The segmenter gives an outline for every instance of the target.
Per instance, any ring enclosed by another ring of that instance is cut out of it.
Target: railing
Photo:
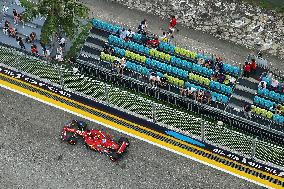
[[[201,140],[230,151],[249,157],[283,166],[284,162],[283,154],[284,148],[276,145],[268,141],[258,140],[233,130],[235,124],[242,124],[247,127],[247,123],[221,111],[189,100],[184,105],[191,111],[179,110],[164,105],[115,87],[118,86],[128,85],[140,92],[145,90],[145,87],[142,82],[138,83],[130,78],[122,78],[121,76],[109,73],[107,69],[89,65],[79,68],[85,73],[84,78],[80,73],[75,74],[69,69],[49,64],[40,60],[34,61],[20,53],[6,49],[0,49],[0,57],[13,57],[8,60],[0,60],[7,66],[15,67],[22,72],[26,72],[33,75],[39,79],[47,81],[61,85],[65,90],[75,92],[80,95],[99,101],[112,107],[115,107],[128,113],[156,123],[167,128]],[[170,102],[180,105],[185,102],[176,95],[165,93]],[[204,120],[206,118],[227,121],[229,115],[230,123],[229,127]],[[156,91],[149,86],[146,90],[150,93],[155,93],[155,97],[162,95],[161,91]],[[106,84],[103,80],[113,82],[115,85]],[[197,115],[189,113],[193,112],[200,113]],[[89,76],[88,72],[92,72]],[[97,77],[91,77],[92,75]]]

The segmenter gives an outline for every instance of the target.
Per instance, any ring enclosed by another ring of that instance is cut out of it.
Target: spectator
[[[112,55],[114,54],[114,49],[107,43],[105,43],[103,51],[104,53]]]
[[[18,22],[18,14],[16,10],[17,9],[13,9],[13,12],[14,24],[16,24],[17,26]]]
[[[149,39],[147,35],[148,34],[142,34],[141,39],[141,43],[145,45],[146,45],[146,44]]]
[[[254,60],[253,58],[250,64],[252,74],[255,74],[256,73],[257,65],[255,58]]]
[[[276,104],[274,102],[273,106],[272,106],[268,109],[273,112],[276,112]]]
[[[6,36],[7,35],[10,33],[8,32],[10,27],[10,22],[6,20],[3,28],[3,32]]]
[[[189,88],[188,88],[184,86],[185,87],[181,87],[180,90],[180,95],[183,96],[187,96],[188,94]]]
[[[271,86],[274,91],[276,91],[278,87],[279,83],[280,82],[276,79],[272,78]]]
[[[266,89],[267,85],[267,82],[265,81],[261,81],[258,86],[259,89]]]
[[[127,33],[128,33],[126,29],[123,28],[120,34],[120,38],[123,39],[125,39],[127,37]]]
[[[149,39],[146,43],[146,45],[153,48],[157,48],[159,45],[159,41],[158,36],[154,36],[154,38],[153,39]]]
[[[160,78],[161,82],[161,86],[166,86],[167,85],[167,81],[168,81],[166,77],[162,77]]]
[[[46,49],[44,53],[44,55],[49,61],[50,59],[50,53],[49,49]]]
[[[62,60],[63,62],[63,50],[61,46],[60,45],[57,49],[56,55],[55,59],[61,62]]]
[[[202,101],[204,97],[204,91],[200,90],[198,90],[197,95],[197,101],[202,102]]]
[[[21,49],[26,49],[23,41],[22,37],[16,37],[16,41],[17,41]]]
[[[206,91],[203,96],[202,102],[206,104],[211,104],[212,98],[212,96],[210,92]]]
[[[243,76],[249,78],[250,76],[251,67],[250,66],[247,61],[246,63],[245,61],[244,67],[243,65],[244,71]]]
[[[244,107],[243,112],[244,112],[244,116],[247,118],[251,118],[251,112],[252,108],[250,104],[246,104]]]
[[[36,33],[34,32],[30,33],[30,35],[26,38],[26,42],[29,43],[33,43],[36,37]]]
[[[17,30],[11,26],[10,25],[8,32],[9,37],[11,37],[15,38],[17,33]]]
[[[59,43],[59,44],[62,49],[62,51],[64,51],[65,45],[66,40],[65,39],[64,37],[61,37]]]
[[[145,19],[142,21],[141,22],[138,27],[138,32],[136,33],[145,34],[146,34],[147,24],[147,20]]]
[[[34,56],[38,55],[38,52],[37,47],[34,43],[32,46],[31,44],[31,52]]]
[[[282,106],[278,104],[275,109],[275,114],[281,115],[280,114],[282,113],[281,108]]]
[[[152,86],[157,88],[158,84],[159,86],[161,82],[159,75],[158,77],[157,75],[155,72],[151,72],[150,74],[149,81]]]
[[[124,57],[120,60],[120,64],[118,70],[119,72],[117,73],[121,73],[123,76],[124,69],[126,66],[126,60]]]
[[[236,78],[232,76],[229,76],[229,85],[234,85],[236,82]]]
[[[160,41],[167,43],[168,41],[167,35],[166,32],[165,33],[164,31],[162,36],[160,36]]]
[[[9,7],[8,7],[3,4],[2,10],[3,14],[4,18],[5,17],[7,12],[8,12]]]
[[[120,60],[117,56],[112,63],[111,66],[112,64],[112,71],[116,70],[118,73],[119,71],[118,72]]]
[[[22,12],[21,14],[18,14],[18,19],[20,23],[21,21],[23,29],[24,27],[24,20]]]
[[[173,34],[175,30],[177,22],[176,18],[173,14],[171,17],[171,20],[168,27],[170,36],[172,37],[170,38],[174,38]]]
[[[136,33],[134,32],[130,29],[126,31],[126,36],[125,41],[131,41],[133,39],[133,35]]]

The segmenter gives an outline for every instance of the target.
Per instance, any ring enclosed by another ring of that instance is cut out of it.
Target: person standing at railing
[[[244,67],[243,65],[243,69],[244,71],[243,76],[249,78],[250,76],[251,68],[248,62],[245,62]]]
[[[256,74],[257,64],[255,59],[252,59],[250,65],[252,74]]]

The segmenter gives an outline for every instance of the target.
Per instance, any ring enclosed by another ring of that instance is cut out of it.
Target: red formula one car
[[[118,141],[117,143],[111,139],[110,135],[109,135],[99,130],[91,129],[87,129],[87,125],[85,122],[74,120],[72,120],[72,121],[66,124],[63,128],[61,135],[61,140],[64,141],[68,142],[69,144],[74,145],[78,142],[79,138],[83,139],[85,145],[90,149],[107,155],[112,161],[116,161],[118,159],[126,152],[126,148],[129,146],[129,142],[127,138],[121,137]]]

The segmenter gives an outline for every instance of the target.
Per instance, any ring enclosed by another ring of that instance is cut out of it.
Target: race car
[[[107,155],[110,159],[110,160],[115,161],[121,157],[126,152],[126,148],[129,146],[129,142],[127,138],[122,137],[116,142],[111,138],[109,134],[104,133],[103,131],[92,129],[89,130],[86,123],[81,121],[75,120],[73,120],[64,125],[64,126],[61,133],[61,140],[67,142],[72,145],[73,145],[77,144],[78,140],[82,137],[83,141],[87,148]]]

